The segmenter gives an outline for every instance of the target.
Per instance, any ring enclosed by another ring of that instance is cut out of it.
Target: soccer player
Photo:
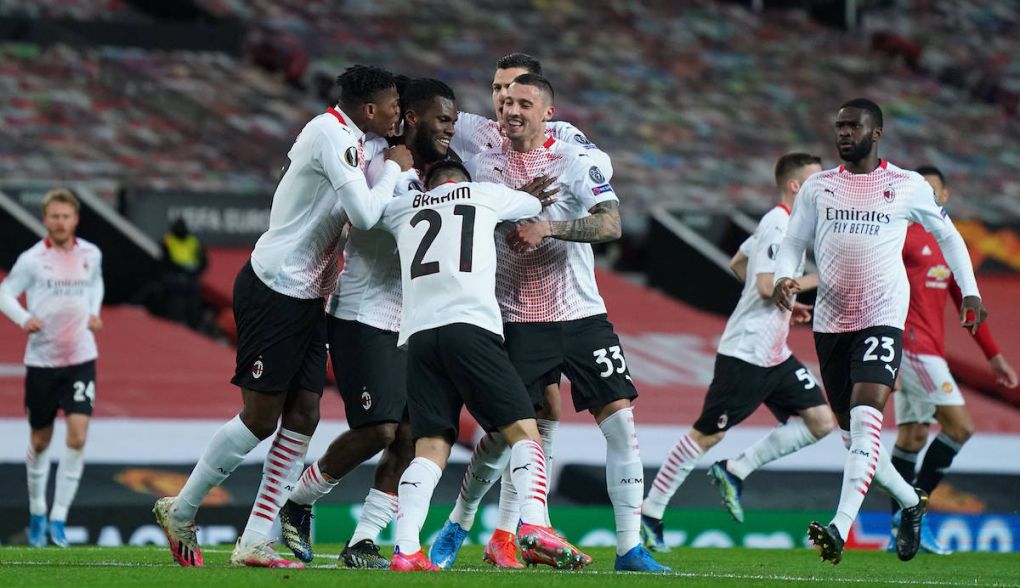
[[[408,406],[415,440],[415,457],[400,478],[395,550],[390,563],[393,571],[428,571],[437,569],[421,550],[419,535],[433,494],[457,434],[460,410],[464,405],[487,431],[497,431],[511,448],[510,466],[515,486],[523,492],[519,542],[556,567],[581,567],[591,561],[547,526],[545,506],[548,485],[542,449],[530,397],[514,371],[503,346],[503,326],[495,297],[496,249],[492,236],[497,222],[534,217],[542,208],[538,198],[491,183],[472,183],[462,164],[450,160],[433,166],[426,180],[427,192],[413,191],[390,202],[380,224],[395,236],[400,254],[403,301],[399,344],[407,347]]]
[[[311,562],[310,524],[312,505],[335,487],[345,475],[381,450],[383,454],[353,536],[342,551],[338,565],[356,568],[389,568],[389,560],[381,556],[375,541],[382,529],[390,523],[397,507],[397,482],[414,455],[406,411],[406,351],[397,347],[401,308],[400,264],[393,235],[380,228],[365,230],[351,228],[344,249],[344,266],[328,305],[327,330],[330,352],[350,429],[335,439],[322,457],[307,468],[280,514],[283,540],[301,561]],[[397,140],[411,151],[414,167],[403,173],[397,183],[395,195],[422,188],[422,178],[432,164],[447,157],[457,115],[456,96],[450,87],[436,79],[410,80],[401,95],[404,134]],[[381,154],[368,165],[368,181],[373,186],[386,161]]]
[[[202,566],[193,520],[202,501],[212,487],[221,483],[261,441],[276,433],[265,462],[262,482],[246,527],[231,556],[231,564],[261,567],[302,567],[278,556],[269,537],[273,521],[301,474],[305,452],[318,421],[320,399],[326,376],[326,336],[324,300],[336,284],[341,233],[345,213],[355,227],[367,229],[376,224],[401,172],[411,166],[411,157],[404,146],[388,149],[385,175],[370,192],[362,168],[362,136],[368,132],[381,136],[392,134],[399,116],[398,98],[392,74],[379,68],[354,65],[337,78],[342,94],[338,106],[312,119],[300,133],[288,155],[290,161],[273,197],[269,229],[257,241],[250,260],[235,280],[233,306],[239,341],[233,383],[241,388],[243,409],[215,434],[178,496],[158,499],[153,512],[166,533],[173,558],[182,566]]]
[[[47,485],[50,472],[50,445],[58,409],[63,411],[67,425],[66,450],[59,459],[53,506],[49,513],[48,529],[51,542],[61,547],[69,547],[64,527],[84,469],[83,451],[95,399],[97,349],[94,333],[104,326],[99,315],[104,292],[99,247],[75,236],[79,218],[80,202],[68,189],[56,189],[47,193],[42,200],[42,220],[47,232],[47,237],[21,254],[0,286],[0,310],[29,335],[25,353],[25,407],[31,429],[26,461],[30,519],[28,534],[29,545],[43,548],[47,543]],[[17,299],[26,292],[27,310]]]
[[[898,437],[892,452],[892,463],[903,478],[930,494],[939,483],[957,454],[973,433],[974,426],[959,389],[945,359],[944,310],[949,295],[958,306],[962,301],[960,288],[949,269],[936,239],[919,224],[910,224],[902,253],[910,286],[910,301],[905,326],[901,387],[894,396]],[[1001,353],[986,323],[981,325],[973,335],[988,360],[999,384],[1010,389],[1018,385],[1017,373]],[[950,190],[941,171],[931,165],[916,170],[932,187],[939,202],[944,206],[950,195]],[[944,555],[950,552],[939,545],[926,522],[921,529],[921,550]],[[927,442],[930,425],[937,420],[942,430],[928,448],[919,472],[915,475],[917,455]],[[899,508],[894,502],[894,512]]]
[[[799,192],[776,263],[773,302],[790,311],[793,295],[801,288],[794,275],[808,242],[814,241],[814,254],[820,273],[814,321],[815,341],[826,391],[849,451],[836,515],[829,525],[811,522],[808,536],[821,550],[821,558],[836,564],[841,560],[844,543],[873,479],[903,507],[896,552],[902,561],[912,559],[918,550],[921,520],[927,509],[927,494],[910,486],[893,468],[888,453],[882,449],[880,435],[884,408],[900,365],[904,323],[910,294],[901,254],[909,222],[919,222],[934,235],[962,289],[961,322],[975,330],[986,317],[964,241],[920,174],[897,167],[878,157],[878,145],[883,132],[883,111],[869,99],[854,99],[842,105],[835,119],[835,140],[843,165],[810,177]]]
[[[654,560],[640,541],[640,508],[643,491],[643,474],[637,442],[631,401],[637,396],[619,339],[609,321],[595,280],[593,251],[590,244],[618,239],[621,233],[618,201],[606,170],[602,170],[582,147],[557,140],[545,133],[545,124],[555,111],[552,85],[544,77],[530,73],[519,76],[510,85],[503,112],[508,141],[475,157],[470,163],[479,181],[496,181],[513,187],[532,177],[556,178],[557,200],[544,209],[537,220],[503,228],[497,234],[497,247],[500,251],[496,290],[502,313],[508,353],[537,407],[542,405],[550,374],[564,373],[572,383],[571,392],[575,410],[591,413],[606,439],[607,490],[615,511],[617,535],[616,570],[662,572],[669,570]],[[495,472],[481,468],[492,462],[473,458],[469,475],[489,480]],[[500,529],[511,534],[514,527],[503,520]],[[477,504],[479,497],[465,496],[465,503]],[[533,559],[526,551],[522,553],[526,562]],[[494,444],[494,454],[502,450]]]
[[[491,90],[495,120],[461,111],[452,144],[454,150],[467,161],[480,153],[501,145],[506,141],[503,113],[505,99],[511,82],[519,76],[528,73],[542,75],[540,60],[523,53],[512,53],[497,60]],[[430,550],[430,556],[441,568],[452,565],[459,549],[473,524],[479,501],[498,478],[473,476],[470,468],[461,484],[463,490],[450,516]],[[518,519],[519,500],[510,478],[509,471],[504,468],[499,501],[499,522],[486,547],[486,558],[499,567],[522,567],[517,558],[518,548],[512,531]],[[537,420],[546,459],[551,461],[554,437],[559,424],[561,403],[559,391],[560,373],[553,371],[548,374],[545,383],[545,397],[538,409]],[[545,121],[545,132],[558,141],[583,148],[589,157],[609,178],[613,174],[610,158],[573,125],[562,121]],[[483,448],[494,451],[476,451],[473,460],[489,462],[478,467],[487,470],[505,464],[506,454],[495,444],[484,442]],[[551,197],[555,194],[553,189],[543,196]]]
[[[744,282],[743,292],[719,342],[713,380],[709,387],[701,414],[693,426],[670,451],[655,478],[642,506],[642,532],[646,545],[654,551],[669,551],[663,536],[663,515],[670,500],[704,453],[724,438],[726,431],[747,419],[763,402],[782,424],[734,459],[718,461],[709,468],[709,478],[719,487],[724,504],[736,521],[744,522],[740,496],[743,482],[748,475],[763,465],[817,442],[834,428],[833,415],[812,375],[793,354],[786,343],[792,314],[771,303],[776,254],[783,238],[798,191],[809,176],[821,171],[821,159],[805,153],[789,153],[779,159],[775,167],[775,179],[781,195],[780,204],[764,215],[754,233],[743,243],[730,265]],[[803,258],[795,274],[803,291],[817,286],[817,275],[802,276]],[[798,305],[793,319],[802,323],[810,320],[810,306]]]

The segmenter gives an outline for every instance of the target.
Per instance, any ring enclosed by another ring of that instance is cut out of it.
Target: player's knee
[[[38,439],[33,438],[30,444],[34,452],[37,454],[47,450],[50,444],[50,439]]]
[[[822,439],[834,430],[835,426],[835,420],[833,414],[826,407],[825,410],[811,411],[806,411],[802,418],[805,425],[811,434],[817,439]]]
[[[396,440],[397,434],[397,423],[382,423],[364,429],[364,433],[370,444],[380,450],[388,447]]]
[[[688,436],[704,451],[707,451],[721,441],[726,436],[726,430],[721,430],[709,434],[701,432],[696,429],[692,429]]]
[[[74,435],[68,434],[66,441],[66,446],[70,449],[81,451],[85,445],[86,439],[85,435]]]
[[[949,427],[943,427],[943,432],[953,441],[958,444],[965,444],[975,433],[973,423],[965,423],[955,424]]]

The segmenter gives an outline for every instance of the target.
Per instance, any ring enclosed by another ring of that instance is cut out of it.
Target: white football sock
[[[599,425],[607,442],[606,467],[606,477],[608,492],[615,513],[617,540],[617,555],[623,555],[641,543],[640,534],[643,487],[643,472],[633,414],[633,408],[629,407],[618,411],[602,421]]]
[[[83,451],[76,449],[66,448],[59,461],[56,473],[56,484],[53,504],[50,514],[50,521],[66,521],[68,512],[78,489],[84,466]]]
[[[519,489],[520,503],[520,519],[523,523],[541,526],[547,526],[546,508],[548,487],[548,478],[546,472],[546,461],[540,444],[532,440],[523,440],[515,444],[511,450],[510,470],[515,489]]]
[[[339,479],[332,479],[322,472],[317,462],[313,462],[313,464],[307,467],[299,479],[296,487],[290,497],[290,500],[300,505],[312,505],[321,498],[326,495],[339,483]]]
[[[881,412],[872,407],[861,405],[850,409],[850,441],[849,454],[845,463],[843,480],[837,512],[832,521],[843,539],[847,538],[852,525],[858,514],[876,471],[882,450],[880,438],[883,416]]]
[[[380,533],[388,526],[393,519],[398,509],[398,497],[394,495],[372,488],[367,495],[363,508],[353,535],[349,542],[350,546],[366,539],[376,542]]]
[[[236,468],[248,453],[261,442],[237,416],[223,425],[213,436],[184,486],[178,494],[170,510],[170,515],[179,523],[187,523],[194,520],[198,509],[205,497],[212,488],[222,483]]]
[[[659,470],[642,505],[642,513],[647,516],[661,520],[670,500],[691,472],[703,453],[699,445],[687,433],[682,436],[668,454],[665,461]]]
[[[727,471],[742,480],[763,465],[792,453],[818,441],[801,418],[791,417],[787,422],[776,427],[766,436],[757,441],[746,449],[736,458],[727,460]]]
[[[247,524],[241,538],[241,546],[250,546],[268,541],[275,520],[280,509],[289,497],[291,492],[288,487],[293,488],[296,484],[304,466],[303,461],[311,437],[288,430],[281,427],[276,436],[264,463],[262,481]]]
[[[503,471],[500,483],[501,485],[496,529],[515,535],[520,518],[520,499],[513,482],[509,466],[507,466]]]
[[[463,479],[459,495],[448,519],[466,530],[471,530],[481,500],[492,487],[506,468],[510,458],[510,451],[500,433],[489,433],[481,438],[477,444]]]
[[[548,477],[548,486],[551,491],[553,483],[553,446],[555,435],[559,426],[559,421],[538,418],[537,425],[541,439],[542,448],[545,456],[546,464],[545,470]],[[546,504],[545,511],[545,516],[546,520],[545,525],[551,527],[548,511],[548,504]]]
[[[421,550],[420,533],[428,511],[433,493],[442,473],[441,467],[425,457],[416,457],[410,464],[401,477],[398,489],[398,510],[396,528],[396,548],[402,554],[411,555]]]
[[[30,445],[26,454],[27,486],[28,490],[30,515],[45,516],[47,512],[47,502],[46,497],[48,481],[51,468],[48,448],[38,453]]]

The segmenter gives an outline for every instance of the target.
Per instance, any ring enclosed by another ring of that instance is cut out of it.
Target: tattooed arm
[[[544,238],[549,237],[566,241],[593,243],[609,242],[620,238],[622,232],[618,201],[610,200],[597,204],[589,210],[590,215],[582,218],[566,221],[549,221],[545,220],[522,224],[506,237],[511,250],[519,252],[530,250],[538,246]]]

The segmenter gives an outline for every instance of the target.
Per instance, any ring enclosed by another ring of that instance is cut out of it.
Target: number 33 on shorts
[[[623,374],[627,371],[627,365],[620,346],[614,345],[607,348],[598,349],[592,352],[595,362],[602,370],[599,375],[604,378],[611,377],[614,373]]]

